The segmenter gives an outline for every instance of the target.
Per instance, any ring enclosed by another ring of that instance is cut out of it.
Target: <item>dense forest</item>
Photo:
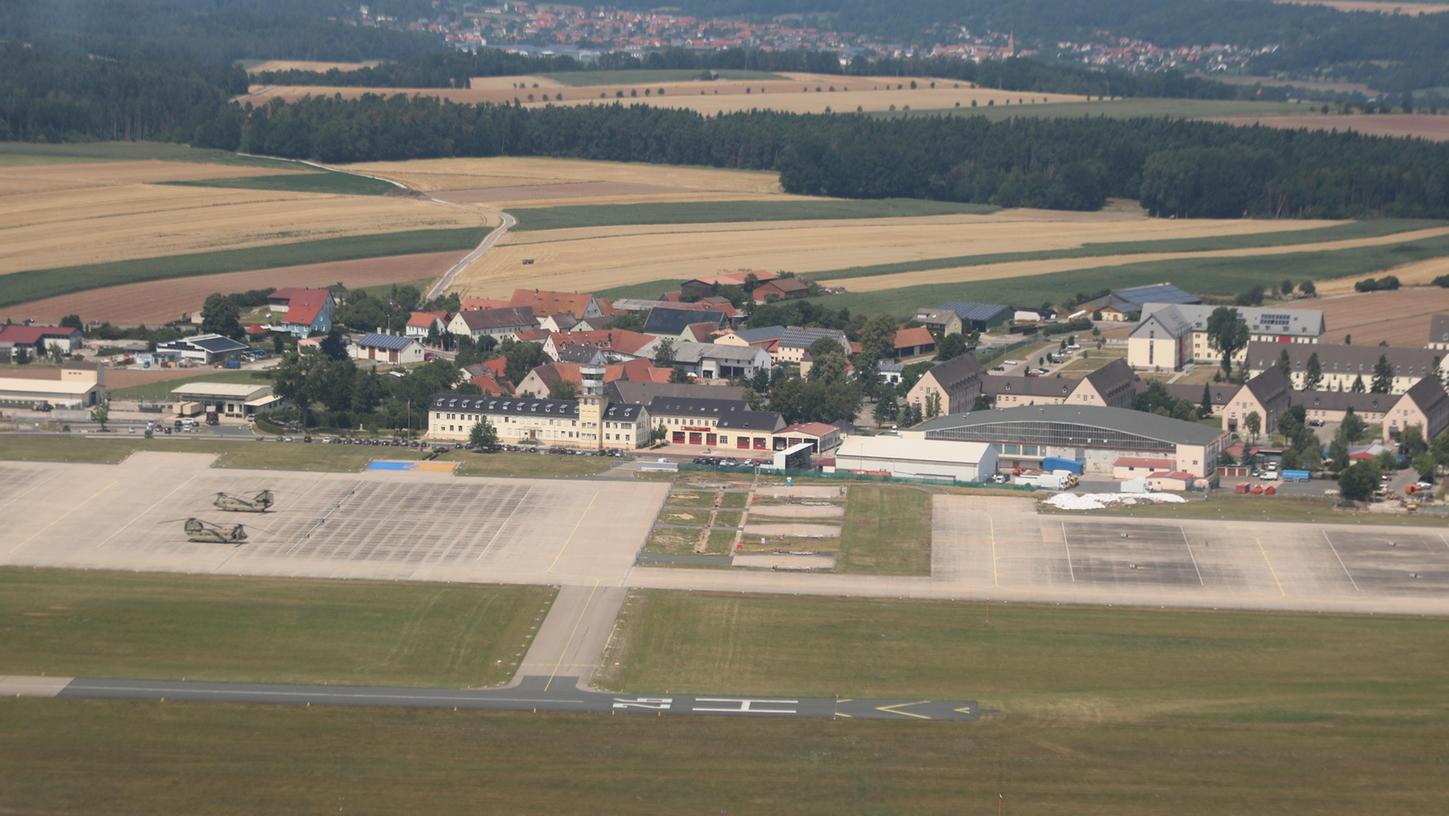
[[[356,15],[358,3],[345,0],[78,0],[3,0],[0,4],[0,41],[15,40],[49,48],[112,58],[222,63],[251,58],[342,60],[407,58],[438,50],[440,42],[435,36],[348,24],[343,21]],[[411,17],[432,13],[433,0],[371,0],[367,3],[373,10]]]
[[[941,0],[916,0],[906,3],[877,0],[673,0],[670,4],[686,13],[712,16],[800,14],[839,29],[900,38],[924,44],[950,32],[958,25],[977,31],[1013,32],[1019,43],[1033,44],[1049,51],[1061,40],[1101,39],[1100,31],[1137,38],[1165,46],[1220,43],[1251,47],[1282,46],[1257,58],[1255,68],[1306,73],[1325,72],[1370,83],[1381,90],[1393,91],[1449,85],[1449,15],[1437,14],[1417,17],[1366,12],[1347,13],[1320,6],[1278,3],[1267,0]],[[610,0],[609,4],[634,8],[655,8],[654,0]]]
[[[711,53],[669,48],[644,54],[607,53],[585,64],[569,56],[529,56],[492,49],[438,52],[353,71],[314,71],[294,70],[258,73],[252,79],[260,84],[378,87],[467,87],[469,78],[587,70],[668,69],[700,71],[743,70],[801,72],[863,76],[931,77],[960,80],[998,89],[1124,97],[1226,98],[1284,98],[1282,88],[1254,88],[1186,77],[1178,72],[1134,74],[1116,70],[1097,70],[1018,59],[976,62],[953,59],[901,59],[858,56],[843,67],[836,53],[823,51],[763,51],[756,49],[728,49]]]
[[[1095,209],[1108,197],[1137,198],[1158,216],[1231,217],[1246,215],[1276,217],[1449,216],[1449,145],[1346,134],[1250,128],[1166,119],[1012,119],[996,122],[969,116],[876,117],[854,114],[800,115],[760,112],[705,117],[690,111],[624,105],[526,108],[515,105],[465,105],[424,98],[367,96],[353,101],[329,96],[247,109],[225,100],[243,80],[235,69],[48,56],[33,48],[0,47],[0,139],[36,140],[150,138],[270,155],[336,162],[463,156],[527,155],[778,170],[787,192],[853,198],[905,197],[1070,209]]]

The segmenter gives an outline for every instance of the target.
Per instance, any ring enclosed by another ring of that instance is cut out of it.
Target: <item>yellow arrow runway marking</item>
[[[909,702],[877,707],[876,710],[909,717],[927,720],[931,717],[915,713],[899,710],[906,707],[923,704],[930,702],[929,700]]]
[[[965,706],[953,709],[956,712],[970,715],[974,715],[976,712],[974,706]]]

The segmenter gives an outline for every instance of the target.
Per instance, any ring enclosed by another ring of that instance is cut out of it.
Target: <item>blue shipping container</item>
[[[1064,470],[1079,476],[1083,474],[1084,470],[1084,464],[1080,462],[1054,457],[1045,457],[1042,462],[1041,468],[1044,472],[1053,473],[1060,470]]]
[[[1296,470],[1291,469],[1287,470],[1283,470],[1281,474],[1284,481],[1308,481],[1311,477],[1310,471],[1304,470]]]

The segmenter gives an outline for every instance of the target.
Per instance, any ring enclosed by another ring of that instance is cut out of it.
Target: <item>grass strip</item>
[[[508,680],[555,591],[541,587],[244,578],[0,568],[0,663],[8,673],[159,679],[197,679],[460,687],[500,684]]]
[[[837,572],[889,575],[929,575],[931,564],[931,495],[925,491],[911,488],[858,484],[848,486],[846,510],[842,527],[840,552],[836,567]]]
[[[168,185],[194,187],[227,188],[346,195],[383,195],[396,192],[398,188],[384,181],[354,174],[325,171],[312,173],[291,173],[278,175],[161,182]]]

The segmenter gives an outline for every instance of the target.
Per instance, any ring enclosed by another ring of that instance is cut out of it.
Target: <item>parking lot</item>
[[[1449,537],[1432,528],[1418,528],[1237,522],[1167,521],[1037,514],[1032,500],[938,495],[934,501],[933,582],[994,596],[1039,600],[1270,608],[1449,613]]]
[[[592,481],[461,478],[430,469],[368,471],[360,474],[318,474],[212,469],[207,455],[138,453],[119,466],[0,463],[0,509],[10,521],[0,532],[0,563],[16,565],[270,575],[548,583],[575,583],[623,580],[668,489],[664,485]],[[192,516],[226,526],[244,524],[248,541],[240,545],[189,542],[182,524]],[[275,507],[265,514],[221,512],[211,505],[217,492],[248,496],[264,488],[275,492]]]

